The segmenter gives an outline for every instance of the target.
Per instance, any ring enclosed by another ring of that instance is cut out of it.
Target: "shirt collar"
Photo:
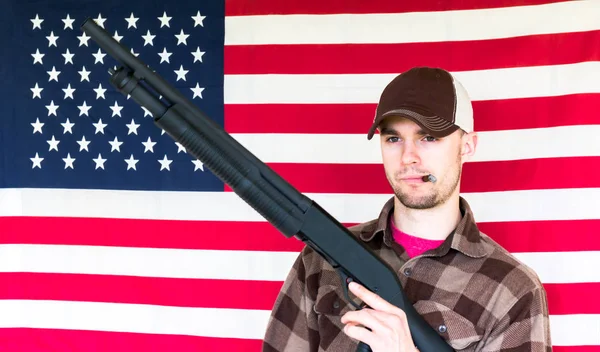
[[[481,234],[475,221],[473,213],[468,203],[464,198],[459,197],[459,206],[463,216],[455,229],[446,239],[444,243],[430,253],[435,256],[441,256],[447,254],[450,248],[454,249],[468,256],[477,258],[485,256],[489,254],[491,250],[490,246],[482,240]],[[384,243],[389,244],[393,240],[391,237],[391,229],[389,229],[389,216],[393,213],[394,205],[394,197],[391,197],[384,205],[377,219],[374,230],[362,232],[359,237],[366,242],[370,241],[377,236],[383,236]]]

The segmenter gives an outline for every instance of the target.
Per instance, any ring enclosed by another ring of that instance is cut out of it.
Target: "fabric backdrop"
[[[560,352],[600,351],[600,179],[598,175],[600,156],[600,1],[492,0],[488,1],[296,0],[165,1],[67,0],[56,1],[6,0],[0,14],[0,96],[0,350],[5,351],[258,351],[272,304],[302,243],[282,236],[207,169],[156,127],[148,113],[110,86],[107,70],[117,63],[79,30],[85,18],[93,18],[273,169],[348,226],[374,218],[391,193],[381,167],[378,140],[367,141],[366,136],[380,91],[395,75],[415,65],[440,66],[456,74],[472,96],[480,140],[475,160],[465,165],[461,193],[470,202],[481,229],[538,272],[548,292],[554,348]]]

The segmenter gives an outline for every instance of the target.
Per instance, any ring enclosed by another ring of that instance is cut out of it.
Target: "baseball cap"
[[[367,137],[370,141],[382,120],[389,116],[402,116],[410,119],[419,125],[427,133],[436,138],[445,137],[460,128],[467,132],[472,132],[474,124],[473,119],[473,111],[471,101],[466,91],[460,82],[454,76],[444,69],[427,67],[415,67],[396,76],[384,89],[380,97],[375,116]]]

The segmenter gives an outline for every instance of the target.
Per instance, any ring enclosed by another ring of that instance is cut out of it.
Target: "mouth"
[[[414,175],[412,176],[407,176],[400,178],[400,181],[407,183],[413,184],[424,183],[423,177],[427,175]]]

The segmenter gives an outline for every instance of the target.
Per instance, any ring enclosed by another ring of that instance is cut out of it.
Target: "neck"
[[[397,228],[403,232],[413,236],[431,240],[443,240],[456,228],[462,217],[459,206],[459,197],[457,193],[444,203],[430,209],[411,209],[406,207],[395,197],[394,217],[394,221]]]

